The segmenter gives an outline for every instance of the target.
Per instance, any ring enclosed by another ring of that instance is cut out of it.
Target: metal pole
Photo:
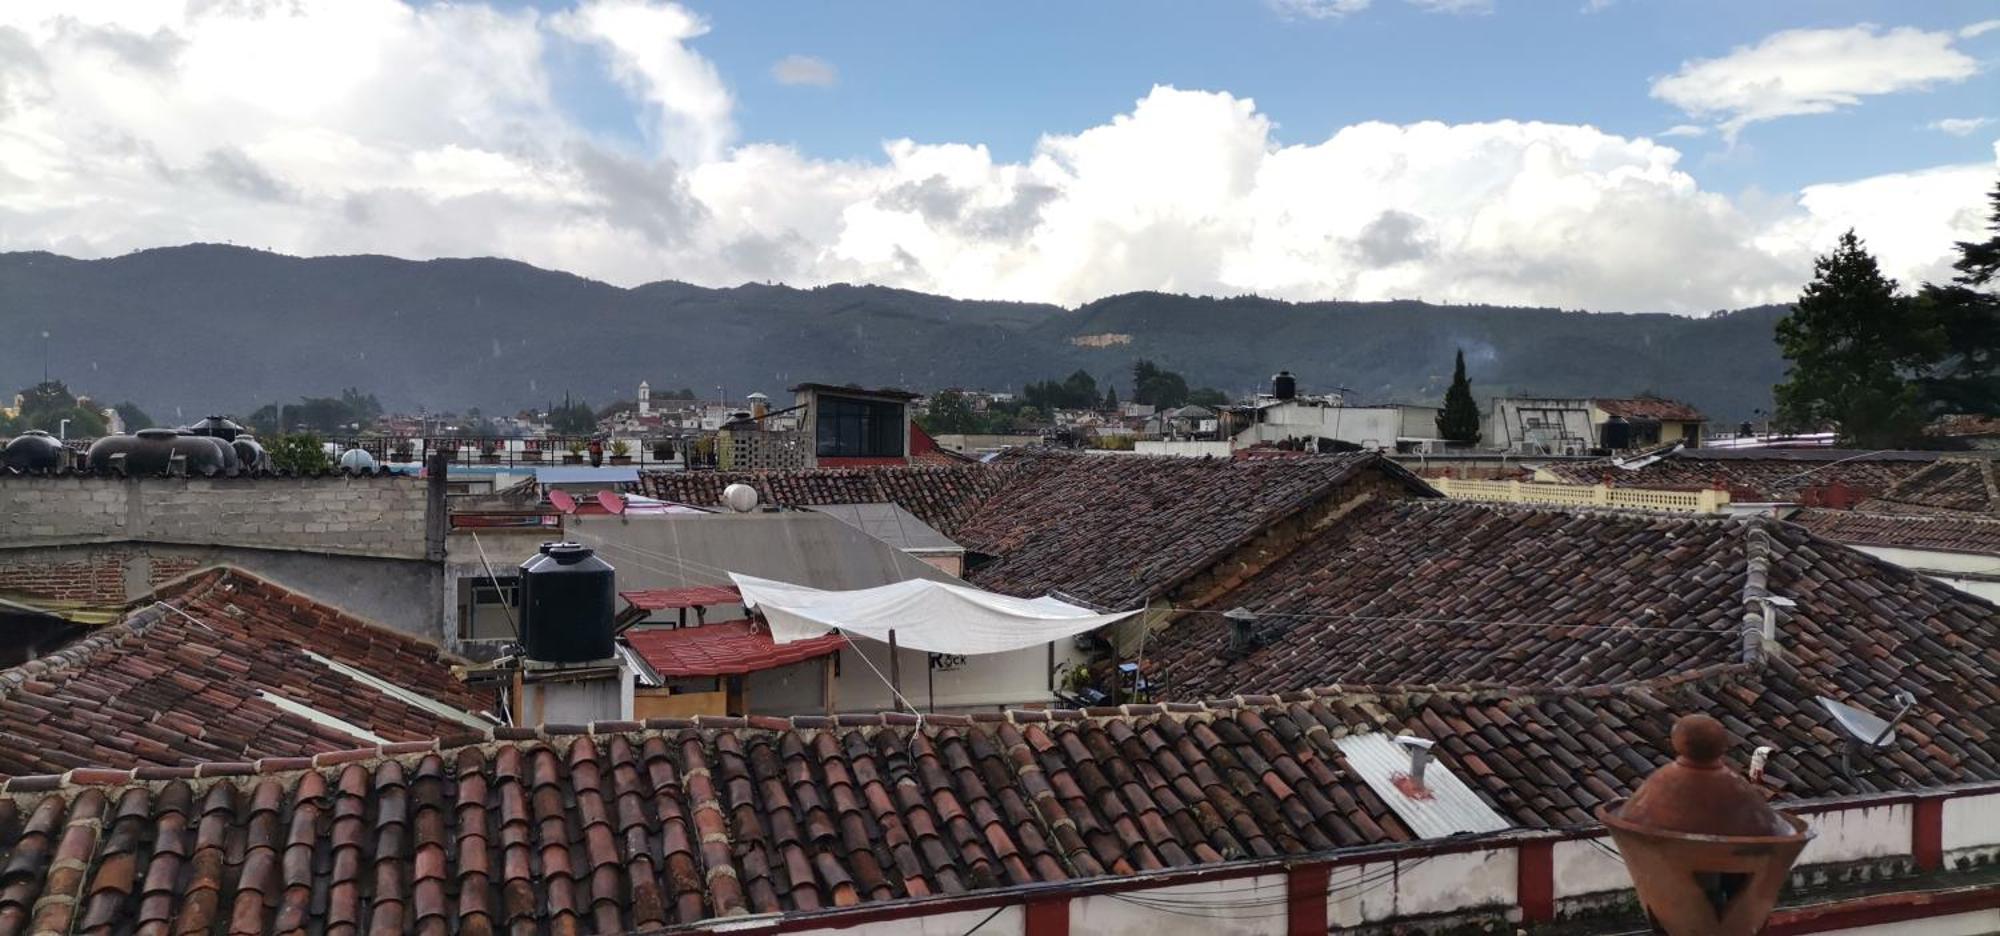
[[[900,679],[899,656],[895,629],[890,629],[888,633],[888,643],[890,651],[890,677],[892,689],[897,698],[899,704],[902,697]]]

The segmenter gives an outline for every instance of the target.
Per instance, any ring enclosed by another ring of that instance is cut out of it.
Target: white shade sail
[[[1103,614],[1049,597],[1026,599],[992,593],[961,585],[918,579],[858,590],[831,591],[731,573],[746,606],[762,613],[770,625],[773,642],[781,644],[837,630],[887,643],[892,630],[899,646],[939,653],[971,655],[1005,652],[1048,643],[1123,620],[1138,611]]]

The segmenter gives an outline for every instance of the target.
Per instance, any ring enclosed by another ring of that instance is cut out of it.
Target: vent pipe
[[[1237,659],[1247,655],[1255,649],[1257,615],[1246,608],[1238,607],[1222,614],[1229,625],[1228,643],[1226,652],[1230,659]]]
[[[1435,742],[1424,738],[1408,735],[1400,735],[1395,738],[1395,742],[1407,750],[1410,758],[1410,766],[1408,775],[1411,786],[1420,791],[1425,789],[1425,775]]]

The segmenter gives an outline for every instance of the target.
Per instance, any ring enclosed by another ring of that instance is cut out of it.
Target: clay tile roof
[[[1992,459],[1984,456],[1945,456],[1907,475],[1880,493],[1877,498],[1864,502],[1860,507],[1871,512],[2000,516],[2000,482]]]
[[[1642,397],[1623,399],[1598,399],[1593,401],[1597,407],[1612,416],[1619,416],[1629,419],[1684,422],[1699,422],[1706,418],[1697,410],[1688,404],[1668,399]]]
[[[680,677],[738,675],[783,667],[832,654],[846,646],[846,638],[836,634],[775,645],[769,634],[741,620],[681,628],[652,627],[629,630],[623,636],[636,653],[662,677]]]
[[[643,472],[639,481],[642,494],[679,503],[708,506],[721,504],[721,493],[732,483],[746,483],[756,489],[764,506],[798,507],[837,504],[894,502],[947,536],[970,516],[981,500],[999,486],[1000,474],[984,464],[926,465],[760,472]]]
[[[1543,469],[1567,483],[1596,484],[1608,477],[1618,486],[1675,489],[1707,488],[1719,485],[1738,493],[1738,498],[1768,501],[1797,501],[1808,488],[1839,484],[1863,497],[1877,494],[1927,467],[1939,457],[1936,452],[1827,449],[1699,449],[1680,449],[1640,468],[1628,470],[1617,467],[1613,459],[1552,463]]]
[[[1350,485],[1383,484],[1399,495],[1436,496],[1434,491],[1392,461],[1373,453],[1248,460],[1021,452],[1002,459],[1007,478],[954,537],[969,550],[997,558],[971,568],[966,578],[982,588],[1024,597],[1059,592],[1101,607],[1123,609],[1157,596],[1201,572],[1279,522],[1328,499]]]
[[[1886,514],[1844,510],[1804,509],[1787,519],[1820,536],[1838,542],[1855,545],[1952,552],[2000,557],[2000,517],[1942,514]]]
[[[382,628],[238,569],[220,568],[195,574],[156,593],[154,600],[137,603],[122,619],[61,650],[0,672],[0,776],[58,772],[76,767],[134,768],[298,755],[351,748],[364,739],[285,707],[289,702],[393,741],[423,740],[465,729],[466,725],[374,688],[307,655],[312,652],[455,709],[473,712],[494,704],[453,677],[449,659],[432,644]]]
[[[620,591],[619,596],[636,608],[648,611],[668,610],[734,604],[741,601],[741,595],[734,586],[705,586]]]

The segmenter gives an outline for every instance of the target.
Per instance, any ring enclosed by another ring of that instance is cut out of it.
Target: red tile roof
[[[1701,422],[1706,418],[1695,408],[1685,403],[1667,399],[1642,397],[1619,399],[1595,399],[1592,403],[1609,415],[1642,420],[1682,422]]]
[[[1808,509],[1799,511],[1788,519],[1822,537],[1845,544],[2000,556],[2000,517],[1935,514],[1880,514],[1860,511]]]
[[[1349,483],[1375,478],[1414,496],[1436,496],[1433,490],[1394,462],[1373,453],[1248,460],[1020,452],[1003,456],[1006,479],[954,537],[970,550],[998,558],[973,566],[965,578],[982,588],[1028,598],[1058,591],[1104,608],[1125,609],[1160,595],[1209,568],[1276,523],[1327,500]]]
[[[310,708],[392,741],[432,738],[464,726],[349,677],[307,656],[309,650],[456,709],[475,711],[492,707],[493,700],[466,687],[450,673],[451,662],[435,645],[373,625],[238,569],[216,569],[196,574],[157,593],[160,604],[139,604],[121,620],[51,655],[0,672],[0,776],[51,772],[77,767],[169,766],[346,749],[365,739],[280,708],[263,694]]]
[[[1544,469],[1569,483],[1598,484],[1608,477],[1617,486],[1677,489],[1707,488],[1719,485],[1738,493],[1738,498],[1771,501],[1797,501],[1808,487],[1841,484],[1865,496],[1876,494],[1930,465],[1938,456],[1933,452],[1878,452],[1832,449],[1701,449],[1682,449],[1634,470],[1618,469],[1611,459],[1550,463]]]
[[[894,502],[947,536],[972,514],[980,501],[998,487],[1001,475],[987,466],[975,463],[951,466],[925,465],[867,468],[831,468],[789,471],[753,472],[642,472],[639,488],[646,495],[680,503],[705,506],[720,505],[722,492],[732,483],[747,483],[758,491],[762,505],[796,507],[837,504]]]
[[[1881,492],[1876,499],[1863,502],[1861,509],[1885,513],[1980,515],[2000,517],[2000,485],[1992,458],[1982,456],[1945,456],[1905,477]]]
[[[628,630],[624,636],[629,645],[661,676],[676,677],[737,675],[775,669],[830,655],[846,646],[846,637],[836,634],[775,645],[768,633],[740,620],[680,628],[653,627]]]
[[[1925,787],[1998,776],[1988,720],[1991,686],[1963,685],[1935,694],[1861,774],[1843,775],[1836,735],[1796,671],[1775,659],[1625,687],[1508,692],[1428,687],[1389,691],[1319,690],[1197,704],[981,715],[662,719],[597,725],[564,733],[504,727],[427,742],[139,776],[109,769],[9,780],[0,789],[0,930],[96,931],[109,928],[264,931],[493,932],[627,932],[749,913],[789,913],[1409,841],[1415,836],[1346,762],[1334,741],[1353,732],[1411,733],[1436,740],[1435,757],[1507,820],[1525,828],[1587,826],[1596,805],[1626,794],[1669,755],[1663,742],[1676,713],[1705,710],[1732,730],[1739,761],[1754,743],[1776,746],[1768,772],[1792,797]]]
[[[619,596],[636,608],[648,611],[668,610],[734,604],[742,600],[739,591],[733,586],[705,586],[620,591]]]

